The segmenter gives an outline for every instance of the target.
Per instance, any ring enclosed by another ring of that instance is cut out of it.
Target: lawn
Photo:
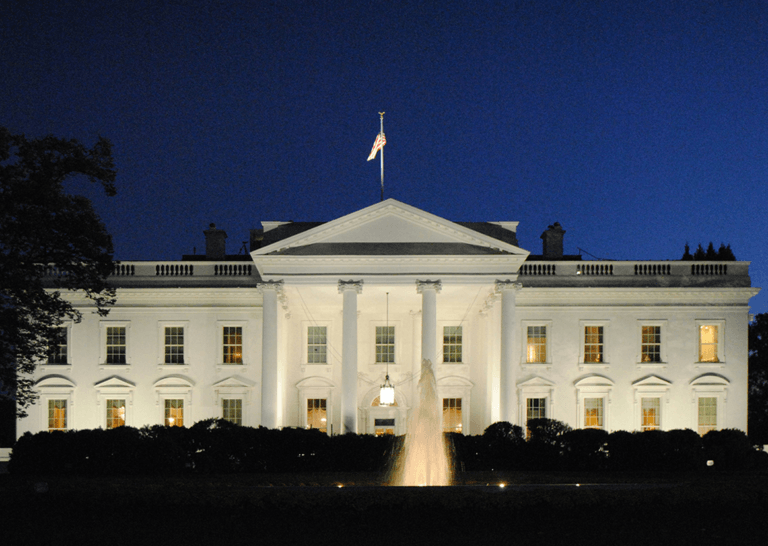
[[[762,473],[620,474],[528,473],[468,473],[460,476],[461,486],[442,488],[399,488],[378,486],[381,476],[362,474],[253,475],[101,478],[63,477],[22,477],[0,474],[0,543],[10,545],[67,544],[112,546],[158,544],[188,545],[205,544],[361,544],[368,545],[419,544],[530,544],[544,542],[552,544],[751,544],[765,541],[768,531],[768,475]]]

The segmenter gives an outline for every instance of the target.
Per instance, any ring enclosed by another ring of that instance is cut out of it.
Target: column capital
[[[261,282],[257,284],[257,289],[261,295],[266,291],[273,291],[279,294],[283,293],[283,286],[284,284],[282,280],[278,281],[269,281]]]
[[[426,280],[422,281],[417,279],[416,283],[417,287],[417,293],[422,294],[425,289],[433,289],[436,293],[440,293],[442,286],[441,281],[437,280],[437,281]]]
[[[513,290],[516,292],[518,292],[523,288],[521,283],[508,280],[495,280],[495,292],[500,293],[504,291]]]
[[[339,280],[338,285],[338,292],[342,293],[348,290],[354,290],[358,294],[362,293],[363,284],[363,280],[356,281],[354,280],[345,281],[343,280]]]

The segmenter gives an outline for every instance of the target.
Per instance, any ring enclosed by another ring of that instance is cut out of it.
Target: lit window
[[[223,329],[223,364],[242,364],[242,327],[224,326]]]
[[[718,326],[710,324],[699,325],[699,361],[716,363],[720,361],[718,354]]]
[[[54,334],[49,341],[48,360],[47,359],[48,364],[68,364],[68,358],[67,327],[59,327],[54,330]]]
[[[603,354],[603,326],[585,326],[584,353],[584,363],[600,363],[604,361]]]
[[[641,353],[641,362],[661,362],[661,326],[642,326]]]
[[[462,432],[462,398],[443,398],[443,432]]]
[[[547,358],[547,349],[546,326],[527,326],[527,353],[526,362],[531,363],[545,363]]]
[[[184,364],[184,327],[176,326],[171,327],[165,327],[164,330],[165,355],[164,360],[165,364]]]
[[[702,436],[708,432],[717,429],[717,397],[700,397],[698,400],[698,433]]]
[[[463,362],[462,357],[462,326],[444,326],[443,347],[443,362],[448,363],[459,363]]]
[[[125,400],[121,399],[106,399],[106,429],[112,429],[125,426],[126,410]]]
[[[324,326],[308,326],[307,347],[307,362],[310,364],[327,364],[327,328]]]
[[[165,399],[165,417],[164,422],[166,426],[184,426],[184,403],[183,399]]]
[[[604,417],[603,398],[584,398],[584,428],[593,428],[600,429],[604,428]]]
[[[242,425],[242,399],[222,399],[222,418],[236,425]]]
[[[307,429],[317,429],[323,432],[327,432],[327,399],[307,399]]]
[[[394,435],[395,431],[395,418],[384,418],[378,419],[374,419],[375,436]]]
[[[527,422],[531,420],[531,419],[546,418],[546,398],[526,398],[526,429],[527,427]],[[530,431],[528,431],[528,435],[530,436]]]
[[[395,363],[395,326],[388,326],[382,327],[376,326],[376,363]]]
[[[61,430],[67,430],[67,401],[64,399],[55,399],[51,400],[48,400],[48,431]]]
[[[660,398],[655,397],[651,398],[641,398],[641,431],[656,430],[660,429]]]
[[[106,328],[106,364],[126,364],[126,328],[122,326],[111,326]]]

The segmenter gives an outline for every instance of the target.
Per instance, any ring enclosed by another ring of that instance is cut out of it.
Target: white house
[[[41,398],[17,427],[19,436],[27,431],[164,424],[188,426],[209,417],[222,417],[248,426],[321,428],[330,433],[404,433],[417,397],[416,388],[422,358],[434,362],[445,429],[478,435],[493,422],[504,420],[524,426],[528,419],[543,416],[563,421],[572,426],[630,430],[690,428],[703,433],[716,427],[746,430],[748,302],[760,290],[751,286],[747,262],[656,261],[587,261],[563,254],[563,230],[557,223],[543,233],[544,253],[535,256],[517,246],[516,222],[455,223],[391,199],[326,223],[262,222],[263,229],[251,231],[251,256],[226,256],[224,232],[212,226],[206,233],[206,256],[186,256],[177,262],[121,262],[111,276],[119,300],[106,319],[97,315],[83,294],[68,294],[85,315],[81,323],[65,325],[47,363],[40,364],[35,377]],[[379,405],[379,391],[387,376],[395,387],[395,405]]]

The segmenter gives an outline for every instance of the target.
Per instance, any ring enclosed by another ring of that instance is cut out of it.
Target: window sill
[[[723,369],[727,366],[725,362],[694,362],[694,368],[699,369]]]
[[[323,372],[327,374],[330,373],[332,367],[331,364],[323,363],[303,363],[299,366],[302,372],[306,372],[308,368],[313,372]]]
[[[162,364],[162,363],[157,366],[158,370],[167,371],[182,371],[187,372],[190,366],[190,363],[182,364]]]
[[[548,370],[552,368],[552,363],[550,362],[535,363],[529,362],[524,362],[520,364],[523,370]]]
[[[132,365],[128,364],[100,364],[99,369],[103,371],[107,370],[114,371],[130,371]]]
[[[72,369],[72,364],[42,364],[38,366],[39,371],[48,372],[71,373]]]
[[[640,362],[636,364],[637,369],[642,369],[657,370],[666,369],[669,363],[663,362]]]
[[[604,370],[610,368],[610,364],[605,362],[597,363],[591,363],[579,362],[579,371],[592,370]]]
[[[216,371],[222,371],[226,370],[230,371],[235,370],[247,370],[249,365],[245,363],[237,364],[229,364],[217,363],[216,366]]]
[[[438,366],[437,371],[444,372],[450,371],[451,373],[468,374],[469,372],[469,367],[468,363],[460,362],[458,363],[442,363]]]

